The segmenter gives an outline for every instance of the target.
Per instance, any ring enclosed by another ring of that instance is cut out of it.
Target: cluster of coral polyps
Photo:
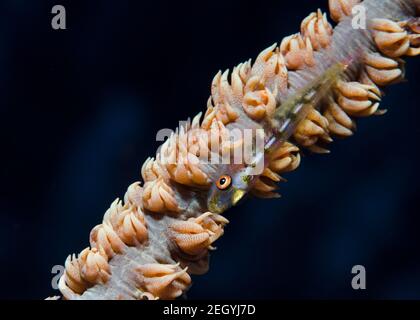
[[[402,56],[414,56],[420,54],[419,25],[414,13],[420,6],[415,0],[367,0],[361,4],[365,6],[368,17],[368,32],[350,30],[352,7],[361,2],[354,0],[329,0],[332,19],[338,24],[334,29],[320,10],[309,15],[301,24],[300,32],[283,39],[279,46],[274,45],[261,52],[253,64],[249,61],[239,64],[232,72],[216,73],[211,88],[211,96],[202,120],[200,114],[174,134],[163,144],[155,158],[150,158],[144,163],[141,173],[144,183],[135,182],[128,189],[123,202],[117,199],[106,212],[102,223],[93,229],[90,236],[90,246],[77,255],[68,256],[64,275],[60,278],[59,288],[65,299],[173,299],[185,292],[191,284],[190,275],[207,272],[209,252],[229,221],[220,215],[208,212],[205,201],[208,189],[215,180],[216,166],[197,162],[205,148],[196,148],[215,140],[223,144],[223,134],[234,128],[264,128],[265,120],[271,117],[284,98],[308,82],[322,71],[322,66],[332,62],[326,60],[326,56],[339,59],[339,53],[359,40],[363,50],[353,57],[349,73],[337,83],[330,95],[319,108],[311,110],[295,131],[292,138],[273,153],[272,160],[260,176],[253,190],[254,194],[261,197],[276,197],[276,184],[282,180],[281,174],[296,169],[300,162],[300,148],[306,148],[317,153],[327,153],[326,145],[336,137],[346,137],[352,135],[355,127],[354,118],[384,113],[378,109],[382,94],[380,87],[399,81],[404,75]],[[220,135],[210,135],[211,128],[219,128]]]

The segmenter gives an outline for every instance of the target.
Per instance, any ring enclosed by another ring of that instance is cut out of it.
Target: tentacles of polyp
[[[173,299],[183,294],[190,287],[192,274],[201,274],[208,270],[209,252],[214,249],[214,242],[221,236],[228,221],[225,217],[208,211],[205,199],[210,186],[215,180],[216,165],[203,161],[222,156],[226,152],[229,156],[244,143],[240,139],[232,142],[230,133],[235,129],[264,129],[268,136],[267,121],[286,98],[318,76],[332,63],[351,58],[344,77],[338,81],[320,106],[312,108],[305,119],[299,123],[290,141],[286,141],[273,152],[269,163],[258,177],[252,191],[254,195],[265,198],[278,197],[276,189],[284,174],[298,168],[303,150],[319,153],[329,152],[327,148],[335,137],[348,137],[354,133],[356,118],[384,114],[380,107],[384,87],[404,79],[404,56],[415,56],[420,54],[419,0],[329,0],[330,15],[337,24],[334,29],[320,9],[303,20],[299,32],[283,39],[278,46],[274,44],[261,52],[253,64],[250,60],[236,66],[231,73],[227,71],[217,73],[211,85],[211,94],[204,115],[199,114],[168,137],[155,156],[146,160],[141,171],[143,182],[135,182],[128,188],[123,201],[116,199],[105,213],[102,223],[94,228],[90,235],[90,246],[77,255],[70,255],[65,262],[65,272],[60,280],[59,289],[65,299]],[[352,12],[355,5],[363,6],[367,16],[367,30],[352,29]],[[214,144],[221,146],[218,150],[211,149]]]

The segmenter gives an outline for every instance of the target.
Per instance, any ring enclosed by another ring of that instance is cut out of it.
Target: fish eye
[[[232,181],[231,177],[228,175],[223,175],[221,176],[220,176],[216,183],[217,188],[221,190],[225,190],[226,189],[231,185]]]

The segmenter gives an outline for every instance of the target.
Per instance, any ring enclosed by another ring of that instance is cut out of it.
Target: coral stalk
[[[420,0],[329,0],[331,17],[337,24],[334,29],[328,21],[326,14],[318,10],[304,19],[299,32],[283,39],[279,45],[274,44],[261,52],[253,64],[249,60],[235,67],[230,75],[228,71],[217,73],[211,85],[211,94],[204,117],[199,114],[165,141],[154,158],[147,159],[142,168],[143,183],[136,182],[129,186],[123,201],[116,199],[105,214],[101,224],[93,228],[90,237],[90,246],[77,255],[67,257],[64,273],[59,282],[59,289],[65,299],[173,299],[183,294],[191,284],[191,275],[202,274],[208,270],[209,255],[214,243],[223,233],[228,220],[221,215],[208,211],[206,199],[210,187],[216,180],[217,165],[201,163],[200,158],[212,156],[211,146],[216,143],[230,153],[241,144],[232,147],[229,143],[229,132],[236,128],[263,128],[268,135],[266,122],[285,99],[318,77],[333,63],[350,59],[350,63],[343,79],[338,82],[319,108],[313,108],[304,120],[300,122],[291,139],[280,146],[274,153],[269,164],[259,176],[252,190],[253,195],[265,198],[279,197],[275,190],[284,173],[295,170],[299,166],[301,148],[317,153],[326,153],[334,137],[347,137],[353,135],[356,118],[384,114],[379,108],[383,87],[399,81],[404,77],[403,57],[420,55],[419,20]],[[367,17],[367,30],[352,28],[352,8],[356,5],[364,6]]]

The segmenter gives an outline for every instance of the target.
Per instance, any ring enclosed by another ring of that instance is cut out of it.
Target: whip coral
[[[419,0],[329,0],[331,18],[337,24],[334,28],[320,10],[312,13],[302,21],[299,32],[283,39],[279,45],[275,44],[262,51],[253,63],[249,60],[228,71],[217,73],[211,85],[211,93],[204,116],[200,113],[170,136],[163,144],[154,157],[146,160],[141,171],[143,182],[135,182],[129,186],[123,201],[116,199],[105,213],[102,223],[92,229],[89,246],[78,255],[70,255],[65,262],[65,272],[60,279],[59,288],[65,299],[174,299],[186,291],[191,283],[190,275],[203,274],[208,270],[209,253],[213,248],[213,244],[223,233],[228,220],[219,213],[210,212],[207,200],[211,188],[217,183],[220,190],[227,179],[219,181],[220,165],[200,161],[214,157],[230,156],[245,144],[240,139],[231,143],[230,132],[236,129],[263,129],[266,140],[271,132],[267,126],[268,121],[288,98],[323,74],[331,64],[350,59],[344,74],[318,105],[314,105],[303,120],[298,123],[289,140],[279,145],[270,156],[270,161],[256,177],[250,192],[258,197],[269,198],[279,197],[275,191],[284,173],[295,170],[300,164],[300,149],[305,148],[316,153],[326,153],[333,137],[347,137],[353,135],[356,118],[383,114],[379,107],[383,92],[381,88],[404,78],[404,56],[420,55]],[[364,6],[367,17],[367,30],[352,28],[352,8],[356,5]],[[212,148],[214,144],[222,146],[216,154]]]

